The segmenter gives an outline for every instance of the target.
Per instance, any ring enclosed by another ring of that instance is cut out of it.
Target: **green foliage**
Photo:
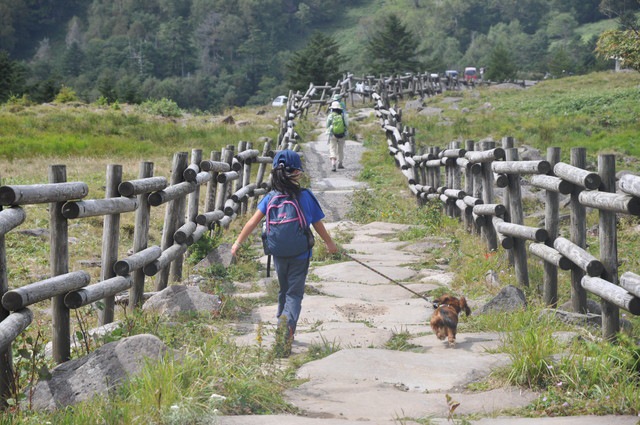
[[[419,348],[419,346],[411,343],[410,344],[409,340],[414,337],[408,331],[404,330],[400,330],[399,332],[393,331],[391,337],[385,344],[385,348],[392,350],[403,351],[409,351],[415,348]]]
[[[623,31],[609,30],[600,35],[597,44],[596,51],[599,57],[608,60],[615,58],[620,58],[621,66],[631,68],[640,71],[640,37],[637,31],[627,30]]]
[[[515,80],[517,72],[517,70],[511,54],[505,47],[498,43],[491,52],[486,73],[486,78],[492,81],[498,81],[498,82]]]
[[[383,19],[379,31],[372,36],[366,47],[369,56],[371,61],[369,64],[371,72],[376,75],[383,75],[402,74],[406,72],[414,72],[419,70],[420,65],[417,59],[418,38],[405,26],[395,14],[391,14]]]
[[[332,37],[316,31],[311,37],[305,48],[294,53],[292,58],[287,77],[292,89],[297,90],[304,90],[308,87],[310,82],[320,85],[326,82],[332,84],[341,78],[341,71],[343,64],[344,58],[340,53],[340,47],[336,40]]]
[[[149,100],[142,103],[141,108],[146,112],[151,114],[158,115],[165,117],[178,117],[182,116],[182,112],[178,106],[176,102],[166,98],[163,98],[159,100]]]
[[[0,103],[4,102],[11,97],[17,95],[21,92],[24,81],[24,71],[18,62],[11,60],[7,52],[0,50]]]
[[[187,259],[188,263],[192,264],[196,264],[202,260],[214,249],[219,246],[220,242],[220,235],[217,233],[212,236],[205,233],[198,241],[193,244],[189,246],[187,253]]]
[[[54,99],[54,103],[64,103],[77,102],[78,98],[76,92],[71,88],[66,86],[62,86],[60,90]]]

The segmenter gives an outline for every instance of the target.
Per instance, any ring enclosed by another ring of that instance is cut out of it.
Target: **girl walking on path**
[[[301,188],[299,180],[303,172],[300,156],[292,150],[282,150],[276,154],[273,161],[272,176],[272,191],[261,200],[255,213],[244,226],[232,247],[232,255],[236,255],[240,246],[258,226],[263,218],[267,215],[270,203],[275,196],[286,195],[297,203],[304,217],[307,228],[311,225],[324,242],[329,253],[336,253],[338,249],[324,225],[322,220],[325,216],[316,198],[310,190]],[[278,328],[276,336],[276,354],[287,357],[290,353],[291,345],[301,310],[301,306],[312,250],[309,248],[300,253],[290,257],[272,255],[280,287],[278,299]],[[284,347],[278,347],[279,343]]]

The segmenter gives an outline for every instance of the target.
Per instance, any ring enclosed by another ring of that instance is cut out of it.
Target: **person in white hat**
[[[348,124],[342,107],[338,101],[333,101],[331,104],[329,113],[328,113],[326,126],[329,137],[329,143],[330,147],[329,151],[329,155],[331,162],[331,169],[334,173],[337,168],[343,169],[345,139],[348,133]]]

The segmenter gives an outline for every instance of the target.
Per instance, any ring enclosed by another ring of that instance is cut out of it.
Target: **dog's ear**
[[[465,297],[461,297],[460,300],[461,309],[463,309],[466,315],[467,316],[469,316],[471,314],[471,310],[468,305],[466,301]]]

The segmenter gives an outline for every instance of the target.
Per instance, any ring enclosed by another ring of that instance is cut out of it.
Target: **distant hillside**
[[[508,59],[524,78],[564,72],[577,74],[605,68],[611,65],[598,62],[593,55],[594,39],[600,27],[596,24],[605,18],[598,10],[599,0],[520,0],[494,0],[488,4],[483,0],[361,0],[346,2],[334,0],[149,0],[142,1],[82,0],[52,1],[0,0],[0,48],[18,65],[11,67],[10,94],[20,95],[24,93],[37,102],[50,101],[63,85],[72,88],[81,100],[139,103],[147,99],[171,98],[184,108],[217,111],[232,105],[267,104],[274,96],[288,92],[287,79],[292,53],[302,48],[314,31],[320,31],[339,40],[345,61],[340,68],[360,75],[370,73],[367,42],[380,28],[380,18],[395,13],[420,42],[415,57],[427,71],[440,72],[447,68],[461,68],[467,65],[489,66],[496,49],[507,49]]]

